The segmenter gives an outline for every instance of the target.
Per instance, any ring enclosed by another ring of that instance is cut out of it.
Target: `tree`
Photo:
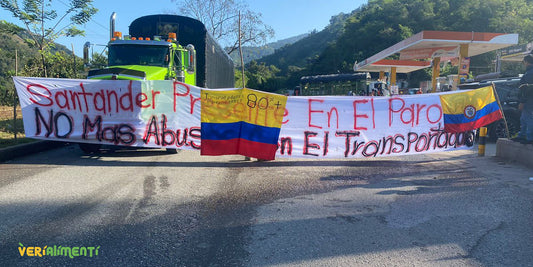
[[[106,56],[101,53],[93,53],[91,58],[90,63],[91,68],[97,69],[101,69],[107,67],[108,61],[108,60],[107,56]]]
[[[56,39],[62,36],[72,37],[80,35],[84,36],[84,31],[78,29],[76,25],[85,25],[98,10],[92,6],[92,0],[70,0],[63,15],[59,17],[56,8],[52,8],[52,0],[22,0],[22,9],[18,0],[0,0],[0,6],[6,10],[10,11],[14,17],[22,21],[30,37],[29,42],[38,48],[41,56],[41,61],[42,75],[47,78],[45,55],[53,44]],[[69,16],[70,22],[64,21]],[[59,1],[63,4],[65,2]]]
[[[0,20],[0,33],[4,33],[13,35],[18,34],[24,30],[24,29],[14,24],[2,20],[1,22]]]
[[[349,72],[355,61],[359,62],[419,32],[431,30],[446,31],[519,33],[519,43],[526,43],[533,40],[533,7],[530,0],[428,0],[370,0],[357,11],[352,14],[345,25],[343,34],[331,43],[318,58],[307,68],[314,73],[320,73]],[[472,57],[471,66],[488,65],[487,55]],[[422,77],[428,76],[424,73],[417,76]]]
[[[49,77],[60,78],[77,78],[78,73],[83,70],[82,60],[76,57],[71,54],[64,51],[60,51],[53,53],[46,51],[44,54],[44,58],[46,63],[45,67],[47,71]],[[41,63],[39,59],[34,58],[34,60],[30,60],[26,63],[20,73],[25,76],[38,76]]]
[[[274,83],[279,84],[280,82],[279,78],[275,75],[281,71],[273,65],[268,66],[264,63],[259,64],[255,61],[251,61],[248,65],[247,72],[246,70],[246,75],[248,79],[247,84],[246,82],[247,87],[260,90],[267,91],[271,92],[276,90],[277,88],[272,87]]]
[[[4,21],[0,21],[0,105],[13,105],[13,96],[15,95],[12,77],[16,74],[23,75],[21,71],[23,66],[27,64],[27,61],[38,57],[38,53],[35,49],[30,47],[18,34],[19,34],[25,30],[13,24]],[[15,56],[17,53],[18,65],[18,74],[15,70],[16,62]]]
[[[244,76],[245,82],[244,84],[242,80],[243,78],[242,72],[240,69],[236,68],[235,71],[235,87],[238,88],[243,88],[245,84],[247,84],[249,79],[247,78],[246,74],[246,72]]]
[[[261,14],[250,10],[246,4],[240,0],[172,0],[177,3],[181,14],[195,18],[205,24],[207,29],[215,39],[227,47],[228,55],[238,49],[239,38],[238,33],[238,27],[239,11],[241,15],[241,45],[245,45],[259,46],[265,44],[268,39],[274,36],[274,30],[270,27],[264,24],[261,18]]]

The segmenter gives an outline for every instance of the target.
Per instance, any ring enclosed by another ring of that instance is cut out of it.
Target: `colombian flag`
[[[473,130],[489,124],[502,118],[503,117],[498,103],[496,100],[492,86],[489,86],[478,89],[459,93],[440,95],[441,104],[444,116],[444,127],[446,132],[453,133],[463,132]]]
[[[275,158],[280,130],[287,100],[286,96],[268,93],[244,88],[232,90],[215,90],[203,89],[201,99],[201,155],[228,155],[237,154],[260,159],[271,160]]]

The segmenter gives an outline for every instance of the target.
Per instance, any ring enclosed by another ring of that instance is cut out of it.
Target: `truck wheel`
[[[176,149],[166,148],[166,152],[169,154],[177,154],[178,152],[178,150]]]
[[[98,153],[101,146],[100,144],[95,144],[79,143],[79,146],[82,151],[86,154],[91,154]]]
[[[469,132],[465,132],[465,138],[464,136],[465,143],[467,146],[468,147],[472,147],[474,144],[476,137],[476,135],[474,131],[467,131]]]
[[[489,141],[495,141],[499,138],[507,138],[507,131],[505,126],[505,122],[503,119],[496,122],[495,122],[491,125],[490,130]],[[517,134],[520,128],[520,122],[513,117],[509,116],[506,116],[507,122],[507,126],[509,130],[509,134],[512,138],[515,134]]]

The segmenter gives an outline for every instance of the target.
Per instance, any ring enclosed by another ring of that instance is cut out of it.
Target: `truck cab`
[[[172,80],[182,82],[190,85],[207,88],[233,88],[235,79],[233,62],[224,50],[208,32],[204,24],[197,20],[183,16],[162,14],[144,16],[136,19],[129,25],[129,35],[123,35],[115,29],[115,21],[116,13],[112,13],[110,21],[110,40],[107,45],[108,53],[108,64],[106,68],[88,71],[88,79],[109,80]],[[94,153],[99,150],[100,144],[79,143],[82,150],[87,153]],[[88,65],[90,43],[86,43],[84,47],[84,61]],[[176,153],[176,149],[166,149],[171,153]]]
[[[114,37],[108,44],[108,67],[104,69],[94,70],[89,70],[88,79],[140,80],[175,80],[196,86],[195,59],[195,51],[194,46],[190,44],[184,47],[177,43],[175,33],[169,33],[169,38],[163,41],[160,36],[148,37],[134,37],[126,36],[123,39],[120,32],[115,32]]]

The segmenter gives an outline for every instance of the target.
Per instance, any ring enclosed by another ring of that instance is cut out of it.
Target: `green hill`
[[[265,56],[257,60],[258,63],[263,63],[267,65],[273,65],[281,70],[281,75],[287,75],[290,66],[300,67],[301,68],[313,63],[323,51],[343,33],[343,28],[344,24],[350,15],[342,13],[332,17],[329,25],[319,32],[315,31],[295,42],[284,46],[276,50],[273,54]]]
[[[31,37],[23,29],[11,23],[0,21],[0,105],[11,105],[13,100],[14,87],[11,77],[18,73],[18,75],[31,75],[32,71],[38,61],[39,55],[38,49],[30,45],[27,40]],[[64,46],[56,43],[50,52],[55,55],[58,51],[60,56],[71,55],[71,51]],[[51,61],[50,64],[64,68],[71,66],[65,66],[64,62],[55,62]],[[18,64],[18,72],[15,71],[15,54],[17,54]],[[82,62],[79,58],[77,62]]]
[[[282,47],[272,54],[259,59],[254,67],[262,64],[266,67],[256,68],[261,71],[270,70],[265,79],[253,78],[260,82],[259,89],[269,90],[268,84],[274,84],[279,88],[292,88],[298,84],[301,76],[340,73],[351,73],[354,62],[363,60],[421,31],[428,30],[450,31],[518,33],[521,44],[533,41],[533,15],[532,0],[472,0],[468,1],[456,0],[369,0],[368,3],[349,13],[332,17],[331,22],[323,31],[313,33],[293,44]],[[490,72],[495,58],[495,52],[472,57],[470,68],[474,75]],[[403,76],[415,85],[420,81],[430,79],[429,70],[425,69]],[[457,69],[448,64],[443,67],[441,74],[444,75],[457,73]],[[251,73],[251,76],[263,75]]]
[[[292,44],[305,37],[309,34],[302,34],[300,35],[288,38],[267,44],[263,46],[258,47],[252,46],[243,46],[243,60],[245,64],[258,59],[269,55],[274,53],[278,49],[284,46]],[[234,62],[236,66],[240,66],[240,59],[239,50],[233,52],[230,56]]]
[[[30,58],[35,58],[38,54],[37,49],[31,49],[22,36],[21,29],[12,24],[0,21],[0,105],[5,105],[12,104],[13,99],[14,87],[11,77],[15,75],[15,54],[17,54],[19,62],[19,69],[20,71]]]

